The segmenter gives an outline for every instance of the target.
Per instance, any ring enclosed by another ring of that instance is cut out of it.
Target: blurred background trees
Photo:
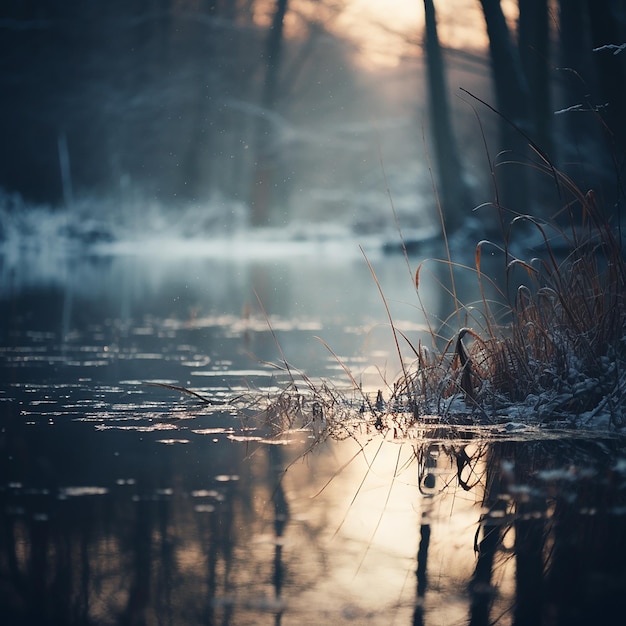
[[[122,203],[150,199],[174,209],[188,203],[221,205],[226,213],[235,202],[247,208],[253,225],[283,224],[295,219],[320,222],[339,216],[356,231],[375,230],[390,218],[385,192],[388,183],[401,216],[421,215],[419,223],[429,222],[423,207],[434,207],[424,140],[434,148],[436,178],[449,225],[460,228],[474,206],[489,194],[489,169],[481,135],[484,131],[490,155],[496,162],[538,160],[528,148],[528,137],[585,187],[601,187],[613,207],[619,201],[625,142],[626,54],[614,54],[626,38],[626,0],[551,0],[476,0],[470,16],[468,0],[450,3],[415,0],[415,22],[402,29],[387,27],[374,17],[355,22],[356,0],[140,0],[99,3],[8,0],[0,9],[0,187],[36,203],[69,204],[76,195],[108,196]],[[500,202],[517,211],[535,212],[547,199],[518,169],[503,166],[496,169]],[[501,118],[459,92],[461,86],[499,110]]]

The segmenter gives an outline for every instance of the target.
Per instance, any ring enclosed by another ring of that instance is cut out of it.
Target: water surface
[[[380,295],[357,245],[333,247],[309,242],[305,246],[261,251],[170,254],[155,249],[111,254],[57,255],[2,265],[0,496],[0,604],[6,624],[579,624],[598,623],[624,611],[626,583],[626,456],[624,441],[608,434],[548,431],[511,424],[450,430],[428,421],[418,423],[409,441],[365,429],[359,438],[319,444],[304,418],[280,437],[247,410],[249,397],[269,396],[289,383],[289,374],[267,363],[282,365],[283,356],[293,367],[341,386],[348,382],[335,357],[314,337],[321,336],[352,371],[369,384],[393,379],[399,368]],[[416,341],[425,334],[425,321],[417,305],[410,272],[401,256],[384,256],[374,249],[367,251],[396,322]],[[419,286],[433,310],[445,307],[434,278]],[[209,402],[203,402],[166,385],[190,387]]]

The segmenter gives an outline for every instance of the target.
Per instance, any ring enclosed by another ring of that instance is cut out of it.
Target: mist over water
[[[384,19],[373,3],[315,1],[178,3],[149,1],[26,6],[18,3],[0,9],[0,80],[4,96],[0,118],[0,498],[0,622],[16,626],[370,624],[551,626],[608,623],[625,613],[626,446],[620,434],[525,422],[513,412],[486,423],[466,408],[465,424],[451,427],[446,413],[420,416],[404,431],[363,422],[363,394],[389,393],[402,370],[390,319],[400,335],[405,367],[414,368],[417,346],[447,345],[469,323],[480,329],[482,300],[514,298],[517,278],[507,253],[539,254],[522,228],[518,249],[482,246],[482,288],[472,270],[478,241],[505,233],[516,210],[551,217],[564,206],[550,176],[537,174],[538,154],[502,135],[501,119],[467,93],[494,105],[516,72],[490,77],[484,19],[477,2],[437,3],[450,113],[447,125],[459,145],[459,166],[445,172],[469,191],[464,201],[444,210],[442,218],[456,217],[444,242],[439,208],[445,205],[433,118],[446,99],[431,104],[422,20]],[[563,1],[551,17],[526,23],[528,3],[506,3],[506,17],[529,81],[551,64],[544,85],[533,81],[530,93],[543,105],[519,125],[556,161],[582,173],[584,186],[607,181],[613,171],[591,120],[623,109],[616,66],[590,51],[596,38]],[[324,440],[324,417],[306,398],[318,384],[359,427],[339,429],[336,440]],[[510,182],[529,195],[511,193],[502,229],[492,206]],[[539,54],[543,23],[551,34],[551,53]],[[606,211],[620,214],[608,193]],[[435,262],[449,254],[458,266]],[[557,65],[576,70],[554,76]],[[280,397],[282,412],[267,406]],[[612,136],[618,146],[623,123]]]

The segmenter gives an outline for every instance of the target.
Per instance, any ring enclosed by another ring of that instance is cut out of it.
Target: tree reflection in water
[[[352,517],[331,540],[350,501],[350,487],[341,486],[342,472],[333,477],[341,500],[309,499],[298,491],[306,485],[313,494],[329,477],[315,472],[329,459],[323,452],[283,473],[297,451],[282,445],[227,437],[216,412],[202,417],[218,428],[184,432],[192,439],[164,439],[161,430],[95,430],[92,424],[68,421],[51,427],[44,421],[26,424],[22,415],[5,413],[0,501],[0,603],[5,624],[200,624],[369,623],[412,623],[416,626],[444,623],[511,624],[515,626],[601,623],[626,610],[626,531],[626,454],[623,440],[544,433],[541,440],[512,439],[510,433],[487,441],[479,429],[449,432],[440,429],[400,444],[389,442],[396,486],[416,513],[415,546],[411,568],[417,588],[406,601],[389,599],[400,591],[389,568],[407,561],[392,549],[394,541],[414,550],[404,526],[376,524],[380,534],[399,533],[375,546],[367,528],[357,540]],[[400,486],[398,444],[417,464],[419,484]],[[378,502],[385,500],[386,516],[398,515],[377,490],[367,488]],[[378,520],[368,500],[370,523]],[[378,576],[381,588],[366,590]],[[358,468],[352,484],[363,484]],[[370,608],[380,601],[381,611]],[[449,510],[441,504],[453,500]]]
[[[474,571],[468,583],[469,606],[468,623],[474,626],[501,623],[523,626],[578,625],[609,622],[626,611],[626,531],[624,525],[626,510],[626,461],[624,443],[618,439],[574,438],[570,434],[539,441],[493,441],[479,445],[462,443],[426,443],[416,447],[422,503],[422,520],[417,558],[417,598],[413,621],[414,626],[429,624],[429,609],[446,600],[436,591],[428,591],[428,554],[431,536],[430,514],[435,500],[448,490],[480,491],[481,510],[476,531]],[[456,485],[441,479],[443,466],[456,470]],[[509,578],[513,584],[512,602],[503,601]],[[503,571],[512,564],[513,575]]]
[[[190,446],[174,439],[163,446],[159,431],[137,434],[111,431],[97,432],[90,426],[81,430],[79,450],[73,442],[77,440],[76,423],[68,427],[25,424],[22,416],[14,415],[6,422],[3,444],[9,453],[2,464],[3,483],[0,488],[0,602],[3,624],[129,624],[238,624],[270,619],[277,625],[282,621],[284,572],[282,537],[290,513],[280,479],[284,463],[280,445],[263,446],[248,458],[248,446],[225,440],[204,446]],[[265,558],[268,544],[274,548],[273,561]],[[273,527],[274,535],[267,539],[264,528]]]

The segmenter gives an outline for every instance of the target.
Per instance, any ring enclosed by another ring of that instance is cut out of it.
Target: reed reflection
[[[441,498],[464,491],[476,493],[480,505],[474,539],[474,567],[465,584],[467,599],[467,624],[482,626],[496,622],[516,626],[609,623],[612,615],[621,615],[626,607],[623,590],[626,579],[626,535],[623,524],[626,512],[625,443],[617,439],[580,440],[563,436],[552,440],[532,441],[493,441],[481,444],[428,442],[416,447],[422,512],[416,572],[417,586],[413,625],[435,624],[442,614],[453,620],[453,609],[441,608],[448,601],[441,587],[430,589],[428,583],[432,560],[428,553],[434,548],[441,551],[441,543],[454,538],[436,537],[442,524],[431,527],[432,512]],[[454,550],[448,550],[445,560],[438,562],[438,576],[454,562]],[[455,473],[454,485],[448,478]]]
[[[439,447],[434,443],[421,453],[420,472],[422,476],[419,483],[419,490],[423,497],[420,530],[416,575],[417,579],[417,597],[413,621],[413,626],[422,626],[424,622],[424,609],[423,604],[428,584],[427,568],[431,531],[432,504],[436,485],[436,476],[431,470],[436,468],[439,455]]]

